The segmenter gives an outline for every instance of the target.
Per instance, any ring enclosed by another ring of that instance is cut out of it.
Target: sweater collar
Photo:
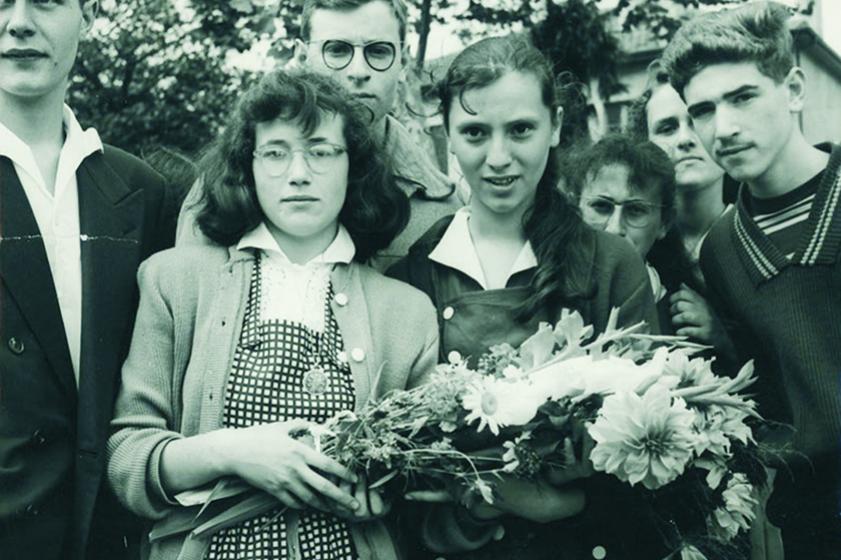
[[[790,265],[807,266],[834,264],[841,246],[841,145],[821,144],[818,148],[832,153],[817,191],[808,217],[806,230],[799,241],[797,250],[790,260],[778,249],[752,218],[747,208],[748,190],[743,184],[741,187],[735,210],[732,214],[733,225],[732,234],[740,257],[754,284],[758,285],[773,278]]]

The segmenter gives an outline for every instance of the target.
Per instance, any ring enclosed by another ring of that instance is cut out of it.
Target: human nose
[[[714,117],[715,135],[715,139],[729,139],[739,134],[740,130],[740,126],[736,117],[733,111],[726,107],[721,107],[716,112]]]
[[[311,177],[311,171],[304,152],[295,150],[292,154],[287,171],[287,178],[290,184],[302,186],[310,183]]]
[[[34,34],[34,28],[28,3],[24,0],[18,0],[13,3],[7,24],[8,31],[14,37],[19,39],[28,37]]]
[[[348,77],[352,80],[358,82],[368,81],[370,78],[371,70],[365,58],[362,47],[354,46],[353,54],[348,66]]]
[[[622,216],[623,207],[618,204],[614,206],[612,213],[605,224],[605,230],[606,232],[623,236],[625,235],[625,228]]]
[[[693,149],[698,145],[698,137],[690,122],[687,121],[680,124],[678,131],[678,147],[683,150],[686,151]]]
[[[503,168],[510,164],[512,159],[511,154],[506,141],[504,137],[499,136],[495,137],[492,137],[489,146],[486,161],[489,166],[493,168]]]

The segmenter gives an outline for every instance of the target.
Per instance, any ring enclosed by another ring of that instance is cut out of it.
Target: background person
[[[394,105],[399,83],[409,60],[405,44],[407,20],[406,6],[402,0],[305,0],[303,9],[300,38],[297,42],[295,59],[298,64],[333,77],[370,111],[370,126],[382,149],[391,160],[395,177],[394,185],[410,202],[410,218],[405,228],[391,243],[372,256],[370,264],[380,270],[384,270],[407,252],[412,243],[430,226],[443,216],[453,214],[462,204],[453,185],[403,126],[389,114]],[[194,225],[202,190],[196,185],[186,200],[179,217],[178,244],[202,239],[201,233]]]

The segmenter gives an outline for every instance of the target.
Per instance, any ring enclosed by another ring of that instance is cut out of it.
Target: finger
[[[368,492],[368,502],[370,505],[370,514],[375,517],[380,517],[387,514],[387,506],[381,494],[375,490]]]
[[[449,503],[454,501],[453,498],[449,492],[440,490],[422,490],[420,491],[413,491],[405,494],[404,499],[411,501],[434,503]]]
[[[568,467],[574,465],[577,461],[573,445],[571,439],[567,437],[564,441],[564,452],[565,466]]]
[[[694,326],[688,326],[677,329],[675,333],[678,336],[683,336],[697,340],[703,342],[707,342],[709,337],[707,335],[705,330],[701,328]]]
[[[289,483],[288,492],[300,501],[306,507],[312,508],[321,511],[329,511],[329,509],[319,496],[317,496],[303,480],[291,480]]]
[[[703,326],[696,313],[690,312],[683,312],[672,316],[672,321],[673,325],[679,327],[699,327]]]
[[[302,479],[307,485],[324,499],[330,500],[342,507],[354,512],[357,511],[360,505],[351,493],[343,491],[328,480],[322,476],[310,469],[303,469],[300,473]]]
[[[675,304],[682,301],[687,302],[691,301],[691,297],[687,291],[683,289],[679,289],[670,296],[670,303]]]
[[[306,505],[293,495],[285,490],[282,490],[274,494],[276,498],[286,506],[295,509],[305,509]]]
[[[360,482],[355,486],[354,497],[360,505],[358,509],[354,512],[356,517],[366,518],[371,516],[371,507],[369,501],[369,493],[367,489],[367,482],[363,474],[360,478]]]
[[[336,461],[308,447],[301,448],[301,453],[305,461],[312,467],[321,471],[327,475],[332,475],[347,482],[354,484],[358,482],[357,475]]]

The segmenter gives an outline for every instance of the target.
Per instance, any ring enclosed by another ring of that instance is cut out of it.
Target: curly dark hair
[[[584,238],[589,232],[578,215],[577,210],[558,188],[561,175],[559,147],[549,149],[548,162],[536,189],[535,199],[523,218],[523,230],[534,251],[538,266],[531,283],[532,294],[518,311],[518,318],[523,322],[543,308],[558,309],[566,301],[589,297],[593,294],[593,286],[580,286],[580,271],[588,268],[583,252]],[[542,100],[555,120],[560,103],[554,75],[550,64],[543,54],[526,39],[516,35],[483,39],[465,48],[452,62],[445,77],[437,86],[445,128],[449,131],[449,114],[454,101],[459,103],[468,113],[473,113],[465,103],[464,95],[467,91],[488,86],[511,71],[534,75],[540,83]]]
[[[347,146],[349,162],[347,194],[338,219],[348,231],[356,246],[355,260],[363,262],[390,243],[408,223],[409,201],[396,184],[390,163],[367,126],[371,116],[333,79],[308,70],[277,71],[265,75],[258,83],[243,94],[230,116],[226,127],[199,164],[204,183],[204,203],[196,220],[203,233],[214,242],[224,245],[236,243],[243,235],[257,227],[266,218],[257,199],[252,166],[256,124],[279,119],[298,123],[306,134],[310,134],[320,125],[320,120],[326,113],[343,117],[343,136]]]

